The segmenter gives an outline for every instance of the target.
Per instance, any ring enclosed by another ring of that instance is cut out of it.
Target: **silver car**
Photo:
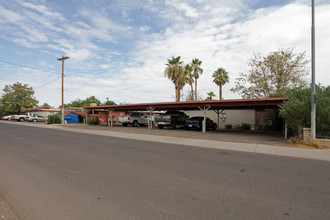
[[[0,119],[5,120],[11,120],[12,119],[12,115],[7,115],[9,116],[2,116],[2,118]]]
[[[48,118],[46,117],[34,114],[34,116],[28,118],[29,121],[32,122],[43,122],[47,121]]]

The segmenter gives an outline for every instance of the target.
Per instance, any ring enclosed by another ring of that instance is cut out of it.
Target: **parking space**
[[[283,138],[283,134],[279,132],[272,132],[252,131],[230,130],[219,129],[217,130],[211,130],[203,134],[200,130],[190,130],[182,129],[174,130],[169,128],[159,129],[155,126],[152,130],[148,130],[146,126],[133,127],[129,126],[125,127],[121,125],[116,124],[112,127],[101,125],[89,125],[73,124],[71,125],[65,125],[71,128],[81,129],[106,130],[115,132],[119,132],[131,134],[136,134],[151,135],[173,137],[182,138],[197,139],[217,141],[222,141],[242,143],[248,143],[261,144],[293,147],[294,145],[290,143]]]

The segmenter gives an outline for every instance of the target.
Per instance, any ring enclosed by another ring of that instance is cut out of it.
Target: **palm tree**
[[[206,100],[213,100],[213,96],[214,98],[216,96],[213,91],[207,93],[208,96]]]
[[[222,87],[224,84],[229,82],[229,79],[228,72],[224,69],[220,67],[221,68],[219,68],[213,73],[212,77],[214,78],[213,82],[217,85],[219,86],[219,100],[222,100]]]
[[[173,82],[175,86],[175,90],[176,100],[177,102],[180,101],[180,91],[182,90],[188,79],[186,78],[187,73],[185,73],[185,69],[182,65],[183,62],[179,60],[182,58],[179,56],[177,57],[172,57],[172,59],[168,59],[168,63],[166,65],[167,67],[165,68],[164,75],[168,78]]]
[[[188,75],[188,73],[183,66],[180,66],[179,69],[180,80],[178,86],[178,100],[176,101],[180,101],[181,95],[181,91],[185,85],[186,85],[189,80]]]
[[[193,86],[194,80],[192,72],[193,72],[193,69],[191,65],[187,64],[185,67],[186,75],[187,73],[188,80],[187,80],[189,85],[191,86],[191,90],[189,96],[189,101],[193,101],[194,99],[194,91]]]
[[[201,68],[200,67],[202,63],[203,62],[196,58],[195,57],[192,61],[191,65],[193,69],[193,75],[195,79],[195,100],[197,100],[197,81],[199,77],[199,75],[203,73],[203,69]]]

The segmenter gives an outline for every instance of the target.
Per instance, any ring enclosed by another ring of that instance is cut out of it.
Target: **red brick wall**
[[[101,124],[106,124],[107,122],[107,112],[102,111],[98,112],[99,111],[94,111],[94,114],[88,114],[88,117],[98,117],[100,121]],[[118,122],[118,116],[124,116],[127,114],[124,112],[113,112],[112,115],[113,121]],[[110,118],[110,112],[109,114],[109,120]]]

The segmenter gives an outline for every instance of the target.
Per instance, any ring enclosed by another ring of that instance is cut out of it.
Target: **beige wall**
[[[34,113],[41,116],[48,117],[48,115],[58,114],[57,113],[59,112],[55,112],[41,111],[34,111],[30,113]]]
[[[220,126],[218,125],[218,128],[224,128],[226,124],[230,124],[234,126],[236,125],[240,125],[243,123],[247,123],[251,125],[251,129],[255,129],[255,110],[225,110],[226,116],[226,120],[224,121],[220,119]],[[204,116],[204,112],[202,111],[185,111],[185,112],[189,117],[200,116]],[[208,117],[218,124],[217,120],[217,114],[213,111],[208,110],[206,116]]]

